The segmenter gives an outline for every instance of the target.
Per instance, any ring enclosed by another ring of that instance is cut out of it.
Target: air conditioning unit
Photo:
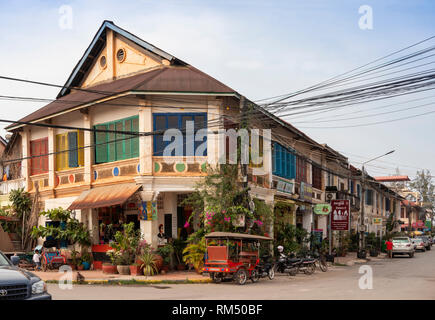
[[[327,202],[329,200],[336,200],[337,196],[336,192],[326,192],[326,198]]]

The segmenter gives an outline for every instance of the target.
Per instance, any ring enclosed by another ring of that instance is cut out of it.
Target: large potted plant
[[[140,230],[135,230],[135,226],[133,222],[122,225],[122,231],[117,231],[114,237],[116,240],[110,243],[111,246],[115,251],[117,255],[117,269],[119,274],[127,275],[130,274],[130,266],[134,264],[138,247],[140,242],[141,237]]]
[[[180,239],[174,239],[173,242],[174,256],[175,254],[177,264],[176,267],[177,270],[181,271],[186,269],[186,265],[183,262],[183,251],[186,246],[186,242],[184,240]]]
[[[117,269],[117,255],[115,251],[116,250],[110,249],[112,250],[108,250],[106,253],[109,257],[111,262],[109,263],[106,262],[102,264],[102,269],[103,273],[110,274],[115,274],[118,272]]]
[[[205,242],[205,238],[203,238],[197,242],[193,242],[187,245],[186,247],[183,251],[183,260],[185,263],[192,264],[197,273],[202,273],[202,269],[204,265],[204,256],[206,251]]]
[[[167,244],[157,249],[158,254],[163,258],[163,262],[162,271],[163,269],[166,273],[171,268],[172,260],[172,256],[174,252],[174,248],[171,243],[167,243]]]
[[[141,266],[144,276],[148,277],[153,275],[157,273],[158,271],[156,264],[156,255],[151,251],[153,250],[145,250],[140,256],[140,258],[142,262]]]

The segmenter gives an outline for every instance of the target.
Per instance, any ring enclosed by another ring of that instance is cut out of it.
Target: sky
[[[0,5],[0,75],[58,84],[63,84],[91,41],[103,20],[111,20],[117,25],[209,74],[252,100],[294,92],[347,71],[431,36],[435,35],[435,1],[411,0],[373,0],[311,1],[289,0],[285,1],[229,0],[168,1],[160,0],[138,1],[85,0],[67,1],[11,1],[1,0]],[[358,110],[362,116],[370,107],[374,113],[377,107],[391,103],[387,101],[374,105],[355,106],[350,109],[309,117],[285,118],[319,143],[325,143],[345,155],[354,166],[361,167],[362,162],[395,149],[393,154],[367,165],[366,170],[373,176],[395,174],[396,168],[412,178],[419,169],[429,169],[435,175],[435,114],[399,121],[364,127],[331,129],[321,127],[362,124],[398,118],[434,110],[435,99],[424,101],[434,103],[421,108],[388,115],[351,120],[335,120]],[[59,89],[0,80],[0,95],[54,98]],[[0,118],[17,120],[43,106],[43,103],[0,100]],[[373,28],[364,30],[359,27],[359,8],[364,5],[371,6],[373,14]],[[403,108],[417,104],[394,100]],[[5,136],[5,124],[0,122],[0,135]],[[65,15],[71,12],[72,20],[65,20]],[[410,96],[403,100],[415,99],[421,96]],[[331,122],[316,123],[321,118]]]

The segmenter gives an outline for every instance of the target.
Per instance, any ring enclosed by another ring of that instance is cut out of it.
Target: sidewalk
[[[208,277],[203,276],[195,272],[181,271],[176,271],[170,272],[164,275],[159,274],[147,277],[143,276],[137,276],[113,274],[106,274],[99,270],[89,270],[87,271],[79,271],[84,278],[84,283],[99,283],[122,282],[136,281],[142,283],[163,283],[167,282],[182,283],[206,283],[212,280]],[[57,270],[49,270],[45,272],[39,271],[31,271],[44,281],[55,282],[60,280],[62,276],[65,277],[65,273],[58,272]],[[77,280],[77,271],[73,271],[73,277],[72,275],[73,282]]]
[[[343,264],[343,265],[352,266],[356,264],[361,264],[366,263],[369,261],[378,261],[383,260],[387,258],[387,254],[382,252],[376,257],[370,257],[368,254],[366,259],[358,259],[357,256],[357,252],[348,252],[345,257],[336,257],[334,261],[334,263]]]

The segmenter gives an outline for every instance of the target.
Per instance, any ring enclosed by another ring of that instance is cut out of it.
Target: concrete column
[[[92,180],[92,170],[93,156],[93,152],[94,148],[84,148],[84,180],[86,184],[90,184]],[[92,144],[93,139],[92,138],[92,132],[90,131],[85,131],[83,132],[84,136],[84,146],[88,146]],[[88,114],[84,114],[83,120],[83,124],[84,128],[91,128],[92,124],[91,123],[90,115]]]
[[[48,154],[49,152],[48,160],[49,180],[49,186],[50,188],[54,188],[55,184],[55,172],[56,168],[55,163],[55,155],[52,153],[56,151],[55,148],[55,140],[54,129],[52,128],[48,128]]]
[[[153,165],[152,157],[153,155],[153,136],[151,135],[149,136],[141,136],[139,139],[139,150],[140,172],[141,175],[152,175]],[[140,101],[141,106],[139,108],[139,132],[149,132],[153,131],[152,107],[144,101]]]
[[[157,246],[158,223],[158,219],[154,220],[141,220],[140,223],[140,227],[141,233],[146,241],[153,247],[156,248]],[[139,192],[141,197],[142,202],[143,201],[152,201],[156,199],[154,199],[155,193],[152,191],[146,190],[148,191],[143,191]],[[144,190],[145,189],[151,186],[144,186]]]
[[[311,223],[313,222],[312,211],[311,206],[305,206],[305,211],[303,214],[303,227],[307,232],[311,232]]]
[[[219,155],[223,155],[224,150],[220,150],[219,145],[219,136],[217,133],[213,133],[210,131],[216,131],[220,128],[215,121],[212,125],[208,126],[209,132],[207,138],[207,163],[213,165],[218,163]],[[207,120],[209,124],[211,120],[214,121],[218,120],[221,114],[220,107],[220,101],[214,100],[210,100],[212,101],[208,101],[208,107]]]
[[[89,225],[88,223],[88,228],[90,231],[92,244],[98,244],[99,242],[99,228],[98,217],[98,213],[96,209],[88,209],[88,219]]]

